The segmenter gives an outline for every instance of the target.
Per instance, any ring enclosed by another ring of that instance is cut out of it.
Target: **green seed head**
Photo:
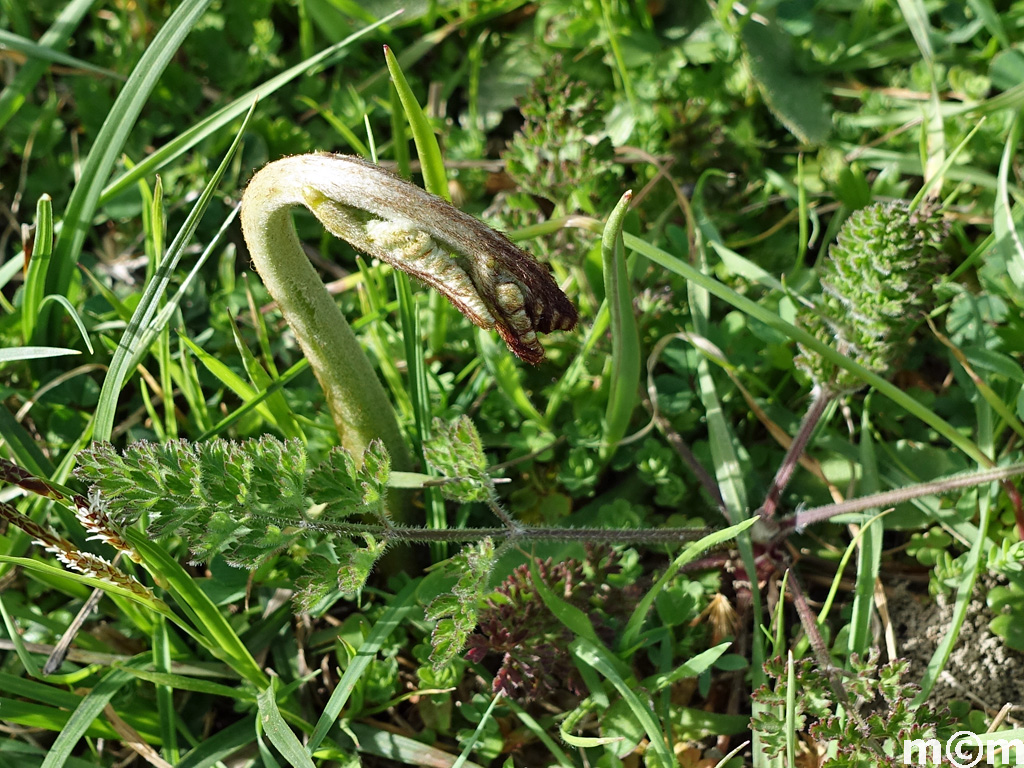
[[[933,284],[941,268],[940,246],[945,230],[942,220],[923,207],[912,211],[905,200],[886,204],[876,203],[854,212],[844,224],[821,269],[821,293],[815,310],[805,310],[800,317],[801,325],[819,339],[873,372],[885,377],[904,356],[913,333],[930,306]],[[801,346],[797,364],[811,375],[816,383],[836,393],[855,391],[864,385],[855,375],[832,364],[813,351]]]

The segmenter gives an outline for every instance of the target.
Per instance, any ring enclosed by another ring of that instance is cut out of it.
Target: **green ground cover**
[[[895,1],[732,4],[585,0],[355,3],[348,0],[0,3],[0,392],[0,722],[0,765],[543,766],[901,765],[905,741],[994,728],[1016,738],[1023,701],[997,684],[1024,676],[1024,508],[1019,489],[1024,431],[1024,255],[1019,147],[1024,124],[1024,3]],[[342,160],[321,180],[319,165],[267,187],[291,192],[299,244],[272,232],[265,256],[253,240],[268,215],[241,196],[253,174],[272,160],[329,151],[377,161],[396,175]],[[986,631],[989,665],[951,661],[969,631]],[[290,247],[296,255],[276,284],[265,267]],[[288,294],[307,258],[316,284]],[[474,222],[397,179],[449,200]],[[963,687],[950,694],[941,673],[952,668]]]

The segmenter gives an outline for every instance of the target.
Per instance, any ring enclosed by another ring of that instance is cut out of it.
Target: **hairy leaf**
[[[327,505],[318,520],[337,522],[355,515],[370,514],[380,516],[384,515],[388,481],[390,476],[390,460],[382,442],[374,439],[364,452],[362,466],[357,469],[351,456],[344,448],[334,448],[315,470],[309,480],[308,491],[313,503]]]
[[[346,546],[342,564],[337,570],[337,586],[343,593],[350,594],[359,591],[365,584],[373,567],[385,550],[385,544],[368,534],[363,534],[366,542],[366,547],[357,547],[350,542],[345,541]]]
[[[496,559],[496,552],[492,540],[488,538],[475,545],[466,548],[450,560],[452,570],[461,575],[451,594],[441,595],[434,599],[426,610],[426,616],[437,621],[431,640],[432,646],[431,661],[435,670],[439,670],[454,659],[465,646],[470,633],[476,626],[478,613],[487,594],[488,584]]]
[[[487,462],[479,435],[469,417],[462,416],[449,424],[439,419],[435,419],[433,437],[423,445],[426,462],[451,481],[441,486],[442,493],[448,498],[463,503],[487,500],[491,495],[491,480],[487,472]]]

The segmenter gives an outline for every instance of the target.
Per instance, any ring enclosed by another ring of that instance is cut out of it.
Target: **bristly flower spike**
[[[816,310],[805,310],[800,317],[801,324],[818,338],[873,372],[884,376],[890,374],[908,350],[912,334],[929,308],[933,285],[942,265],[941,245],[946,226],[930,207],[922,206],[913,211],[905,200],[889,203],[875,203],[853,213],[843,225],[821,269],[822,292]],[[801,346],[797,364],[808,372],[818,385],[834,394],[857,391],[864,383],[853,374],[834,365],[813,351]]]

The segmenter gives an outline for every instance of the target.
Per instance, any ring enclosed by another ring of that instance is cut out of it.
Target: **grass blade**
[[[82,167],[81,176],[69,199],[54,254],[55,269],[47,275],[47,293],[66,294],[81,248],[90,229],[103,185],[109,176],[140,113],[167,65],[192,27],[207,9],[213,0],[183,0],[168,19],[140,59],[107,116]]]
[[[602,238],[602,256],[605,291],[611,314],[612,352],[610,364],[610,378],[601,453],[604,459],[611,457],[627,430],[636,405],[641,373],[640,344],[622,238],[622,229],[633,192],[627,191],[609,216]]]
[[[219,382],[229,389],[243,401],[243,406],[255,406],[263,419],[276,428],[282,429],[282,425],[278,424],[277,419],[268,402],[271,397],[281,395],[280,389],[272,391],[268,387],[259,391],[237,374],[226,364],[216,356],[209,354],[190,339],[182,337],[182,341],[206,369],[217,378]]]
[[[257,701],[260,717],[260,723],[271,742],[288,762],[290,766],[297,768],[314,768],[314,763],[294,733],[285,721],[278,708],[275,696],[275,686],[272,684],[258,694]]]
[[[129,365],[129,369],[133,368],[141,362],[150,346],[156,341],[179,308],[189,289],[196,280],[202,267],[218,249],[229,231],[239,212],[237,205],[226,218],[211,241],[207,245],[195,262],[188,274],[183,280],[175,293],[160,309],[148,326],[142,332],[136,344],[138,350]],[[132,319],[128,315],[127,322]]]
[[[264,405],[273,416],[273,422],[285,438],[305,441],[305,435],[298,425],[282,391],[281,390],[268,394]],[[273,383],[273,378],[248,347],[236,324],[232,319],[231,326],[237,349],[242,359],[243,365],[253,386],[260,392],[267,392]]]
[[[64,54],[40,42],[36,42],[6,30],[0,29],[0,45],[8,49],[22,53],[29,58],[62,65],[117,79],[123,79],[121,76],[111,70],[96,66],[87,61]],[[93,4],[89,2],[83,4],[86,9]]]
[[[450,201],[446,174],[440,149],[431,126],[404,76],[400,65],[388,46],[384,46],[385,58],[395,92],[405,114],[416,146],[426,191]],[[416,426],[419,439],[418,452],[422,461],[422,445],[432,434],[423,345],[419,342],[419,323],[409,277],[404,272],[395,271],[395,281],[399,300],[401,323],[409,373],[409,388],[416,418]],[[443,528],[447,522],[444,505],[438,493],[431,491],[426,494],[425,503],[428,509],[428,526],[437,529]],[[445,328],[448,306],[439,293],[433,290],[428,301],[436,330]],[[435,559],[442,559],[448,551],[442,542],[430,547]],[[405,136],[404,131],[395,133],[400,137]],[[393,125],[399,121],[394,117]]]
[[[101,714],[116,693],[133,678],[126,670],[114,668],[105,674],[98,684],[85,695],[64,726],[51,746],[40,768],[61,768],[86,731]]]
[[[14,619],[10,614],[0,594],[0,614],[19,661],[29,676],[33,678],[38,678],[42,677],[40,668],[27,650],[23,635],[19,632]]]
[[[21,466],[33,474],[42,477],[51,477],[54,472],[54,466],[48,457],[44,454],[35,440],[11,413],[5,404],[0,409],[0,437],[11,453],[11,457]]]
[[[45,297],[41,303],[40,307],[50,302],[54,302],[63,307],[77,328],[89,352],[93,353],[93,347],[86,328],[82,320],[72,304],[65,296],[57,294],[52,294]]]
[[[420,160],[425,189],[429,192],[450,201],[447,184],[447,175],[444,167],[442,155],[431,125],[415,97],[394,54],[388,46],[384,46],[385,59],[394,85],[406,114]]]
[[[934,54],[931,43],[931,36],[927,11],[922,0],[898,0],[898,5],[905,19],[924,61],[930,69],[934,61]]]
[[[176,603],[189,613],[193,627],[192,631],[213,655],[226,663],[245,680],[262,689],[268,685],[268,679],[236,633],[204,591],[197,585],[189,573],[157,543],[138,530],[130,529],[126,533],[130,542],[142,558],[147,570],[174,595]]]
[[[388,602],[388,607],[360,647],[339,681],[306,744],[307,753],[312,754],[323,741],[329,731],[336,723],[356,684],[374,659],[383,644],[392,633],[417,607],[415,599],[418,590],[423,589],[425,594],[433,594],[440,576],[439,571],[421,581],[412,581]]]
[[[543,743],[557,763],[560,768],[576,768],[574,764],[557,743],[547,732],[540,723],[513,700],[507,699],[505,703],[516,715],[527,729]]]
[[[732,645],[731,641],[721,643],[698,654],[674,669],[669,673],[659,674],[645,680],[643,684],[651,686],[652,690],[659,691],[684,678],[697,677],[710,668]]]
[[[23,338],[26,343],[31,343],[45,292],[45,281],[53,250],[53,226],[52,203],[50,196],[43,194],[37,202],[36,215],[36,229],[33,253],[28,265],[22,297],[21,322]]]
[[[847,647],[849,651],[864,655],[869,649],[872,641],[871,632],[871,621],[874,605],[875,588],[880,566],[884,532],[884,522],[877,516],[861,524],[859,535],[857,570],[854,599]],[[862,469],[862,479],[858,489],[861,494],[880,491],[877,455],[873,440],[874,429],[871,423],[871,411],[866,402],[862,415],[862,422],[860,434],[860,465]],[[840,570],[833,585],[838,588]]]
[[[0,349],[0,363],[22,360],[30,360],[81,354],[78,350],[65,348],[41,346],[26,346],[19,347]]]
[[[796,758],[796,737],[797,731],[796,720],[797,716],[796,695],[798,684],[796,678],[792,651],[788,651],[787,656],[787,688],[785,706],[786,744],[786,752],[787,760],[786,765],[793,766],[797,765]]]
[[[164,758],[175,763],[179,761],[181,756],[177,729],[180,724],[174,699],[174,687],[165,681],[154,682],[156,704]],[[172,678],[178,677],[190,681],[192,679],[170,674],[171,664],[172,644],[166,619],[158,618],[153,627],[151,657],[153,666],[158,672],[154,673]],[[237,689],[232,689],[231,697],[237,696]]]
[[[216,768],[240,749],[250,746],[256,726],[254,716],[248,716],[206,737],[177,764],[175,768]]]
[[[993,513],[993,494],[984,493],[979,487],[978,502],[978,534],[972,543],[963,567],[963,574],[957,589],[952,618],[945,635],[930,659],[920,683],[920,690],[913,703],[920,704],[926,701],[950,657],[956,645],[972,599],[975,586],[990,544],[988,532]],[[975,411],[980,443],[990,453],[995,453],[995,433],[993,425],[993,411],[983,400],[976,402]],[[993,487],[998,493],[998,484]]]
[[[756,522],[756,518],[752,517],[736,525],[712,533],[691,544],[673,561],[639,602],[631,615],[621,636],[620,647],[624,649],[632,645],[638,636],[644,620],[654,601],[680,569],[707,550],[726,542],[753,526]]]
[[[532,557],[528,560],[532,583],[545,605],[557,619],[578,637],[599,645],[601,642],[590,620],[582,610],[555,595],[544,581],[537,566],[537,559]]]
[[[486,727],[490,721],[497,703],[502,699],[502,694],[499,693],[494,695],[488,707],[485,711],[472,735],[468,740],[462,752],[456,761],[452,764],[452,768],[465,768],[469,763],[469,756],[472,752],[483,735]]]
[[[981,19],[989,33],[998,41],[1001,48],[1005,49],[1010,48],[1011,44],[999,14],[989,0],[967,0],[967,4],[978,18]]]
[[[159,328],[153,321],[171,274],[184,252],[185,247],[194,232],[235,152],[252,111],[248,115],[224,158],[200,196],[168,250],[164,260],[146,287],[143,295],[113,356],[101,390],[93,423],[94,439],[100,441],[110,440],[119,393],[130,371],[143,351],[155,338]]]
[[[40,560],[0,555],[0,563],[7,563],[33,571],[41,580],[50,581],[68,580],[85,585],[89,587],[98,588],[111,595],[123,598],[143,605],[178,622],[178,618],[160,600],[152,597],[145,597],[121,586],[99,578],[64,569],[60,567]]]
[[[19,110],[26,100],[27,96],[33,89],[48,67],[47,61],[41,58],[34,58],[25,63],[14,78],[0,94],[0,130],[4,127]],[[72,0],[63,9],[54,23],[40,38],[38,44],[40,48],[51,50],[66,43],[82,18],[93,4],[95,0]]]
[[[487,371],[508,400],[525,419],[533,421],[545,430],[550,431],[550,422],[534,405],[524,387],[522,371],[504,345],[497,343],[492,333],[475,328],[475,336],[480,357]]]
[[[708,427],[710,448],[719,491],[733,523],[756,518],[750,511],[732,430],[724,418],[715,383],[707,357],[702,355],[697,362],[699,396],[704,406]],[[751,686],[756,689],[767,681],[763,668],[765,653],[761,628],[762,612],[760,591],[755,587],[750,590],[752,623],[751,628]],[[687,285],[695,330],[701,337],[707,337],[710,327],[710,295],[714,294],[711,284],[718,281],[689,280]],[[705,266],[707,262],[704,242],[718,242],[722,238],[704,213],[702,205],[693,205],[700,236],[695,240],[701,265]],[[747,534],[737,537],[737,544],[745,570],[750,574],[756,574],[757,570],[751,537]],[[754,732],[754,767],[759,768],[767,763],[760,746],[759,736]],[[703,277],[703,272],[686,265],[692,273]],[[753,714],[757,713],[758,703],[753,704]],[[702,179],[698,184],[698,193],[701,188]]]
[[[263,83],[260,87],[245,94],[170,140],[126,172],[112,181],[102,192],[99,199],[101,204],[113,198],[139,179],[155,172],[166,165],[250,110],[254,102],[267,98],[281,88],[337,55],[350,44],[399,15],[402,11],[396,11],[280,74]]]
[[[677,764],[666,743],[663,729],[656,720],[651,707],[640,700],[634,689],[636,682],[630,683],[620,675],[612,655],[605,647],[580,636],[570,644],[570,651],[578,662],[591,668],[610,682],[615,688],[648,736],[649,744],[646,756],[646,765],[653,768],[657,765],[661,768],[668,768]],[[656,758],[657,764],[652,758]]]
[[[1018,288],[1024,288],[1024,244],[1014,222],[1013,207],[1010,198],[1008,181],[1013,164],[1014,152],[1019,145],[1021,136],[1024,131],[1024,119],[1019,113],[1008,132],[999,168],[997,180],[997,194],[993,217],[993,230],[996,240],[996,247],[1002,253],[1007,265],[1007,271],[1011,279]]]
[[[404,736],[387,732],[362,723],[351,723],[350,730],[359,741],[359,752],[384,758],[392,765],[405,764],[425,768],[452,768],[452,755],[448,752],[427,745],[420,741]],[[466,761],[461,768],[485,768],[478,763]]]

